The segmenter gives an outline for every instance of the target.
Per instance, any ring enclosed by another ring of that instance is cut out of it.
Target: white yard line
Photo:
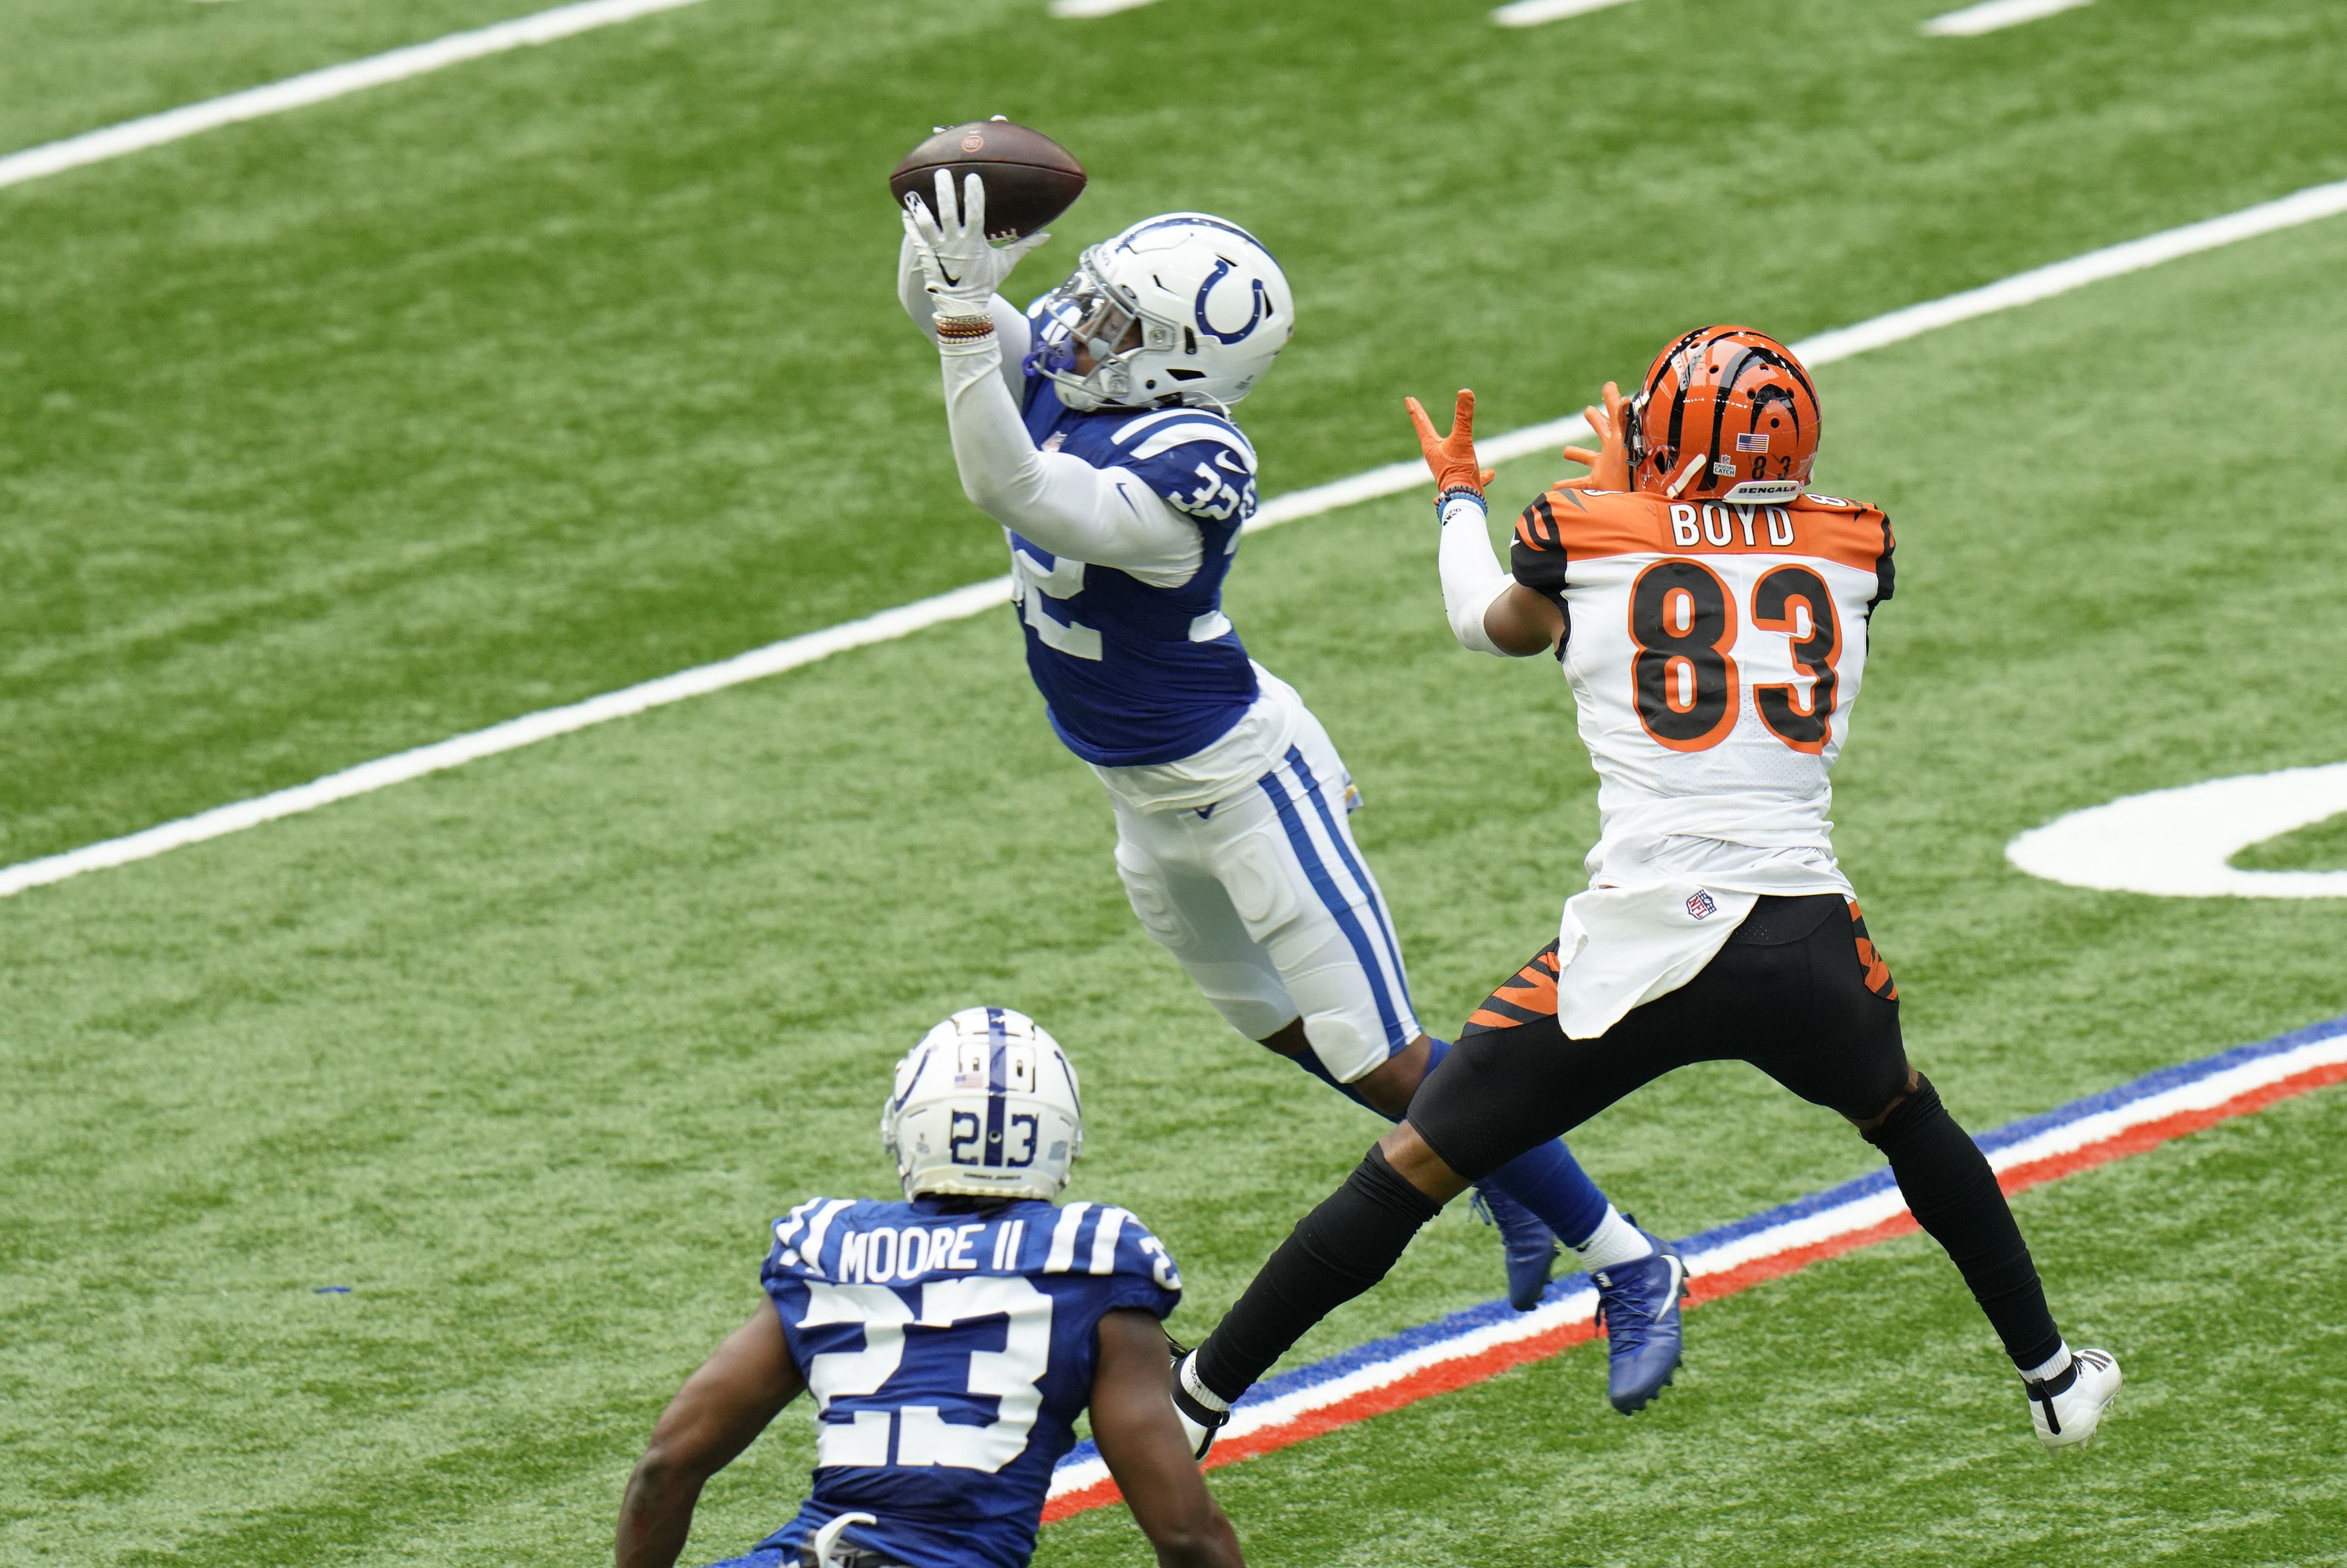
[[[977,615],[1008,600],[1007,575],[772,644],[734,657],[358,765],[309,783],[0,870],[0,898],[90,871],[138,861],[581,729],[809,664],[846,650],[901,638],[926,628]],[[1810,338],[1792,345],[1812,367],[1829,364],[1973,318],[2004,311],[2178,258],[2347,211],[2347,181],[2338,181],[2221,217],[2123,243]],[[1253,532],[1425,486],[1423,465],[1403,461],[1274,498],[1247,525]],[[1481,443],[1481,456],[1493,463],[1523,456],[1590,435],[1578,415],[1519,429]]]
[[[94,870],[140,860],[576,731],[796,668],[849,649],[897,639],[941,622],[968,618],[1008,600],[1010,581],[1007,575],[667,676],[364,764],[302,784],[166,823],[131,835],[0,869],[0,897]]]
[[[507,50],[548,43],[584,32],[696,4],[701,0],[585,0],[512,20],[362,58],[0,157],[0,189],[191,137],[209,130],[315,104]]]
[[[1987,0],[1930,19],[1921,25],[1921,31],[1928,36],[1970,36],[1982,35],[2084,6],[2092,0]]]
[[[1528,27],[1628,3],[1628,0],[1512,0],[1510,4],[1501,5],[1491,13],[1491,20],[1499,26],[1510,27]]]
[[[1087,18],[1109,15],[1155,3],[1155,0],[1051,0],[1049,14],[1057,18]]]

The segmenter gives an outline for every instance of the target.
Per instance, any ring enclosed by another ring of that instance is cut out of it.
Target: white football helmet
[[[882,1112],[880,1131],[884,1146],[896,1160],[905,1196],[933,1194],[1051,1200],[1062,1190],[1082,1143],[1081,1097],[1075,1071],[1054,1039],[1023,1013],[1003,1008],[978,1007],[964,1009],[935,1026],[896,1066],[893,1091]]]
[[[1152,217],[1085,251],[1071,278],[1046,296],[1027,367],[1049,376],[1070,408],[1230,405],[1243,399],[1292,337],[1293,299],[1280,265],[1250,232],[1218,217],[1185,212]],[[1087,350],[1095,363],[1086,373],[1077,371],[1077,349]]]

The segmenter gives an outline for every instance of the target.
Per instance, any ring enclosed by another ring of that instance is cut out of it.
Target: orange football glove
[[[1564,487],[1602,491],[1627,491],[1633,487],[1625,436],[1629,415],[1628,400],[1623,397],[1614,383],[1607,382],[1603,390],[1604,408],[1585,408],[1583,415],[1599,439],[1601,450],[1594,452],[1577,446],[1565,446],[1561,456],[1590,466],[1591,474],[1562,482]]]
[[[1436,480],[1439,494],[1460,488],[1479,495],[1496,477],[1494,471],[1480,467],[1474,448],[1472,430],[1474,395],[1470,389],[1457,394],[1452,427],[1447,436],[1438,436],[1422,405],[1413,396],[1404,399],[1426,461]]]

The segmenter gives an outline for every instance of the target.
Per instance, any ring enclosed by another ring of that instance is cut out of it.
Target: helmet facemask
[[[1144,316],[1131,292],[1105,278],[1093,265],[1093,251],[1087,251],[1070,277],[1039,303],[1042,315],[1023,367],[1053,382],[1065,405],[1082,413],[1103,406],[1143,406],[1133,395],[1134,358],[1146,350],[1172,348],[1177,336],[1174,326]],[[1080,352],[1092,361],[1089,369],[1080,369]],[[1146,403],[1169,401],[1154,396]]]
[[[1211,215],[1176,212],[1144,220],[1086,251],[1070,278],[1030,310],[1036,334],[1025,368],[1051,381],[1065,406],[1081,413],[1102,409],[1227,408],[1247,395],[1292,335],[1292,299],[1275,259],[1245,231]]]

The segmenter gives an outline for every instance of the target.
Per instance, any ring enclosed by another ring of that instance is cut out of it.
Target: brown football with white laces
[[[1089,178],[1080,162],[1062,147],[1039,131],[1006,119],[995,118],[941,128],[909,152],[891,172],[888,187],[900,207],[908,194],[918,194],[926,205],[935,205],[936,170],[950,169],[957,203],[967,173],[978,172],[985,181],[988,237],[999,241],[1035,233],[1061,215],[1081,193]]]

